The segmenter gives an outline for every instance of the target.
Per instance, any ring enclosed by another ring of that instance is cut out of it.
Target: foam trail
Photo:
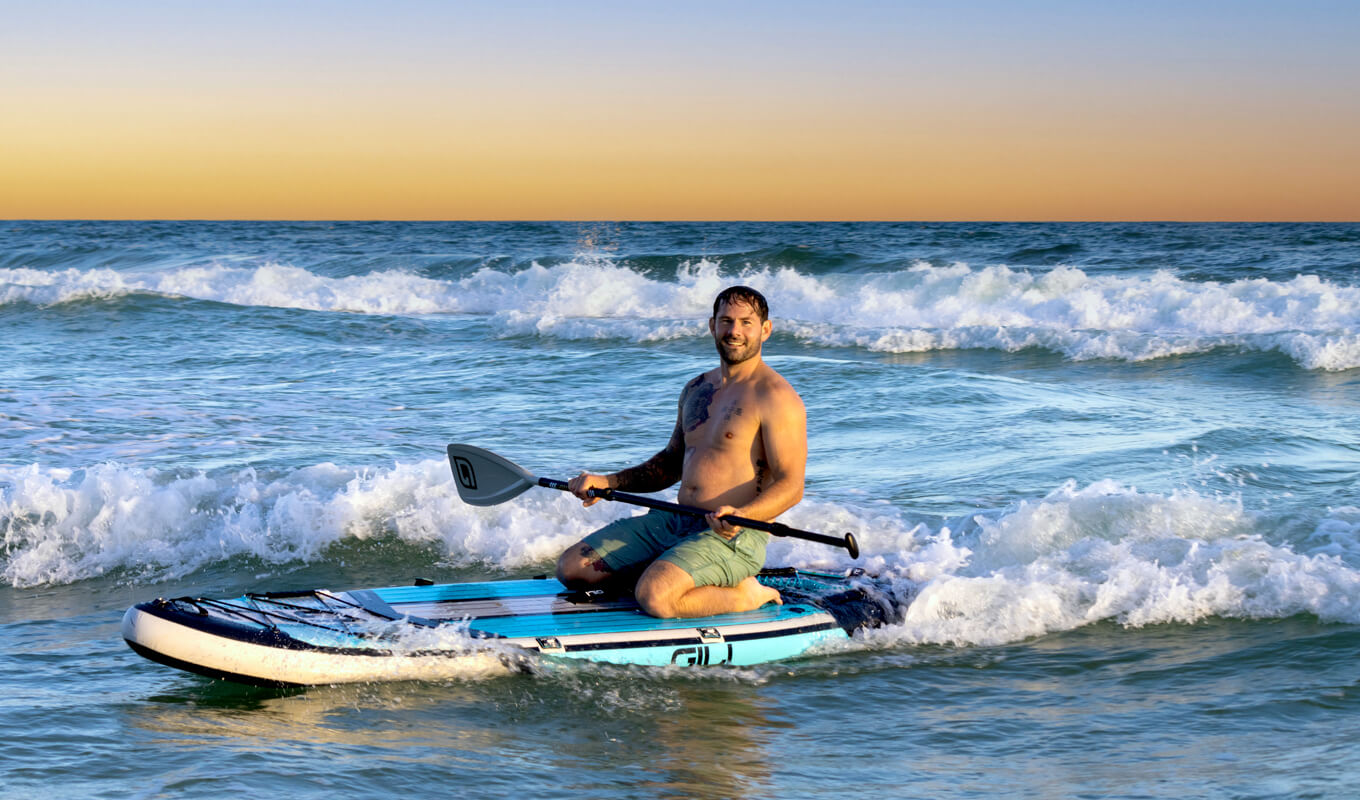
[[[1111,359],[1138,361],[1226,348],[1281,352],[1308,369],[1339,370],[1360,367],[1360,289],[1302,274],[1284,282],[1258,278],[1222,282],[1192,282],[1165,271],[1132,275],[1092,275],[1067,266],[1036,274],[999,267],[918,265],[893,273],[805,275],[792,269],[746,265],[735,270],[707,258],[681,265],[673,281],[656,280],[610,260],[594,257],[551,267],[536,265],[513,273],[486,268],[457,280],[438,280],[395,270],[335,278],[284,265],[187,267],[147,274],[99,270],[0,269],[0,304],[27,303],[45,305],[142,293],[236,304],[364,314],[473,314],[490,316],[503,335],[540,335],[571,339],[620,338],[652,341],[703,335],[712,296],[737,279],[771,296],[779,329],[816,345],[900,353],[953,349],[1049,349],[1074,360]]]
[[[1244,511],[1238,502],[1181,491],[1168,496],[1146,494],[1106,481],[1081,488],[1070,482],[1038,502],[1026,502],[1004,512],[975,516],[958,533],[946,526],[934,533],[919,528],[900,540],[896,557],[879,553],[879,566],[905,590],[919,590],[900,625],[868,633],[867,641],[877,646],[924,643],[997,645],[1113,619],[1130,627],[1174,622],[1193,623],[1210,617],[1279,618],[1308,613],[1325,622],[1360,623],[1360,511],[1337,509],[1318,524],[1317,545],[1304,553],[1263,537],[1259,518]]]

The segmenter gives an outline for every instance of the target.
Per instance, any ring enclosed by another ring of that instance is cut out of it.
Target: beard
[[[722,361],[729,366],[740,364],[759,355],[761,351],[761,341],[757,339],[749,339],[739,342],[722,339],[715,339],[715,346]]]

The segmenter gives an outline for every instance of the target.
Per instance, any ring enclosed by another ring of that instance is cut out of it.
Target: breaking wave
[[[1133,274],[1092,274],[1064,265],[1040,273],[998,266],[916,264],[895,272],[808,275],[789,268],[745,264],[734,268],[718,260],[700,259],[683,263],[669,280],[600,257],[511,271],[483,268],[459,278],[441,279],[395,270],[332,278],[287,265],[182,267],[156,273],[85,270],[0,269],[0,305],[31,304],[43,306],[143,295],[322,312],[392,315],[459,314],[487,316],[498,335],[651,341],[703,336],[712,296],[734,280],[747,283],[768,294],[778,331],[818,346],[858,348],[893,353],[965,349],[1020,350],[1039,347],[1075,360],[1106,359],[1140,361],[1228,348],[1282,353],[1307,369],[1342,370],[1360,367],[1360,288],[1305,274],[1285,280],[1246,278],[1229,281],[1193,281],[1166,270]]]

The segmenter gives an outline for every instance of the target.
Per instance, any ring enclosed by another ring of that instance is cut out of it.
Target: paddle
[[[448,444],[447,453],[461,499],[468,504],[480,506],[493,506],[509,500],[535,486],[570,491],[565,481],[537,477],[510,461],[492,452],[470,445]],[[850,532],[840,537],[791,528],[781,523],[759,521],[736,516],[725,516],[725,520],[737,526],[764,531],[777,536],[796,538],[845,548],[852,558],[858,558],[859,550],[855,537]],[[608,489],[592,490],[588,493],[593,497],[701,517],[707,515],[707,510]]]

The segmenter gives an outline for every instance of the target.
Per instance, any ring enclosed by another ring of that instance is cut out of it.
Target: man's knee
[[[577,588],[598,583],[609,578],[611,574],[607,566],[589,545],[582,542],[567,549],[559,558],[556,570],[556,578],[567,588]]]
[[[680,616],[677,602],[681,596],[694,587],[695,583],[692,577],[682,569],[667,561],[657,561],[652,564],[639,580],[635,589],[635,598],[642,609],[650,615],[659,618],[674,618]]]
[[[640,582],[635,591],[635,597],[640,607],[651,616],[664,619],[678,617],[677,611],[672,593],[668,592],[654,584],[649,584]]]

